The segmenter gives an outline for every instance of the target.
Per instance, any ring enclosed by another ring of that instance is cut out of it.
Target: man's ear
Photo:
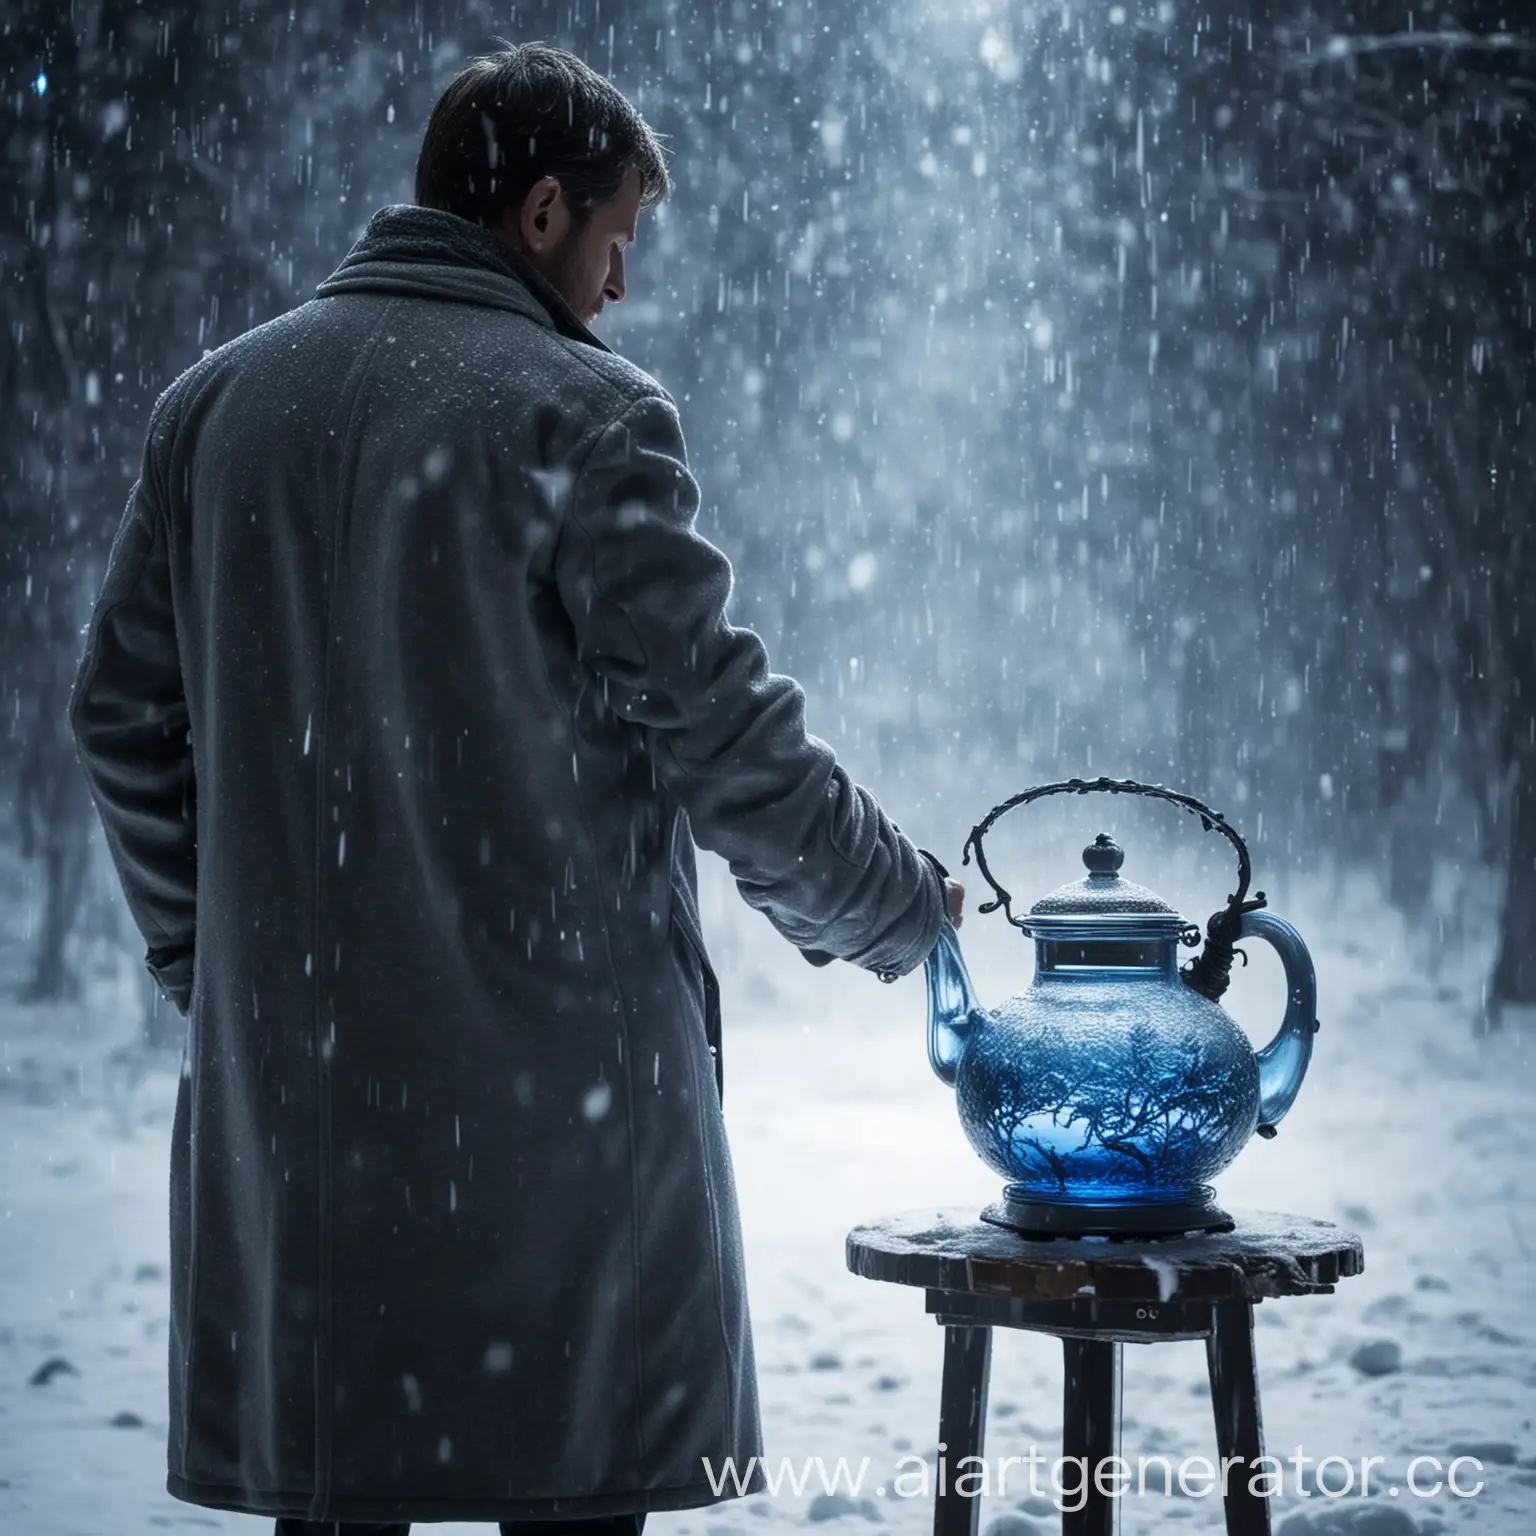
[[[559,181],[553,177],[545,177],[533,185],[525,197],[519,219],[519,232],[526,247],[539,254],[562,239],[569,220]]]

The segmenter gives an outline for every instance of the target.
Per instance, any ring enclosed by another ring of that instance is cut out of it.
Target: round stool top
[[[1157,1238],[1026,1238],[983,1219],[971,1207],[936,1210],[931,1207],[896,1214],[852,1229],[846,1240],[846,1266],[862,1277],[949,1291],[1010,1296],[1032,1300],[1063,1300],[1089,1296],[1130,1301],[1217,1301],[1332,1292],[1335,1282],[1363,1271],[1363,1244],[1355,1233],[1321,1220],[1277,1213],[1233,1211],[1235,1230]]]

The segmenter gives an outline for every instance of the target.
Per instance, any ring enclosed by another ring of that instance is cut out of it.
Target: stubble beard
[[[582,322],[587,324],[586,297],[578,291],[580,282],[579,259],[579,241],[580,231],[572,226],[549,255],[546,273],[551,283]]]

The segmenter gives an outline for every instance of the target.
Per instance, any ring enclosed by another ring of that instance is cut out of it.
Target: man
[[[920,965],[961,899],[803,726],[803,695],[725,615],[731,567],[693,528],[698,501],[672,399],[653,379],[614,355],[585,324],[625,294],[625,250],[668,179],[652,133],[615,88],[568,54],[533,44],[472,63],[434,109],[419,158],[416,205],[383,208],[314,300],[209,354],[160,397],[69,704],[76,740],[153,974],[191,1022],[173,1138],[170,1492],[197,1504],[279,1516],[279,1532],[417,1520],[564,1521],[636,1533],[645,1513],[716,1502],[702,1459],[745,1461],[762,1449],[736,1201],[722,1114],[718,1011],[696,912],[693,843],[726,857],[744,898],[817,962],[840,957],[893,979]]]

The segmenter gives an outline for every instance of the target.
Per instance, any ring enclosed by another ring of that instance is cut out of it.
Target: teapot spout
[[[937,943],[925,962],[929,1009],[927,1040],[930,1063],[936,1075],[949,1086],[954,1084],[959,1061],[970,1032],[985,1016],[974,991],[953,927],[947,919],[943,924]]]

